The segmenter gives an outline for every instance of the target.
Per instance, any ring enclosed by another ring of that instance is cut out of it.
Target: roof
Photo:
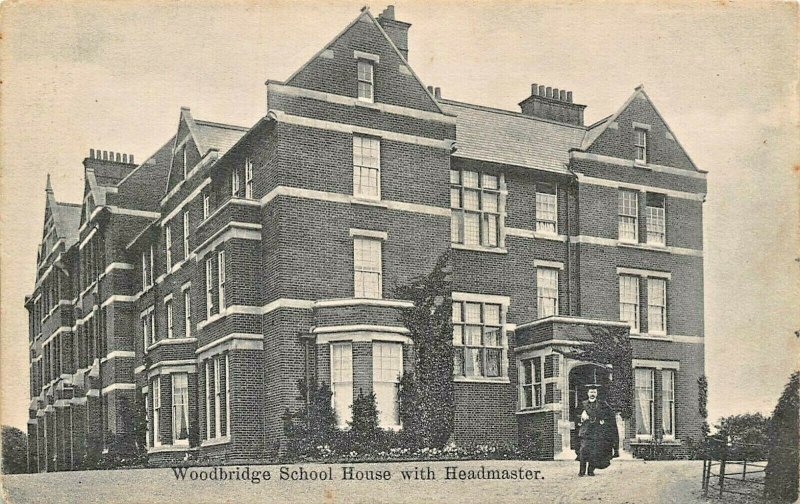
[[[454,156],[567,174],[570,149],[579,148],[586,132],[586,127],[558,123],[529,116],[514,112],[447,100],[439,100],[445,112],[456,115],[457,149]]]
[[[69,203],[55,202],[56,204],[51,206],[54,222],[58,236],[65,240],[65,248],[69,248],[73,244],[77,242],[79,234],[79,228],[81,213],[81,205]]]
[[[218,150],[220,155],[226,152],[242,138],[249,128],[200,120],[195,120],[197,127],[197,132],[201,137],[198,141],[207,149],[213,149]]]

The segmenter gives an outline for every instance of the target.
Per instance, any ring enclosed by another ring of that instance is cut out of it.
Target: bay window
[[[542,386],[542,358],[539,356],[521,360],[519,380],[520,386],[520,409],[528,409],[541,407],[543,403]]]
[[[675,435],[675,371],[671,369],[661,369],[662,393],[662,404],[661,406],[662,426],[664,438],[670,439],[674,439]]]
[[[350,342],[330,343],[331,367],[331,386],[333,406],[336,417],[337,426],[342,428],[347,426],[352,417],[351,407],[353,403],[353,380],[352,357],[352,345]]]
[[[399,403],[398,395],[400,378],[403,370],[402,361],[402,343],[380,342],[373,342],[373,390],[376,396],[376,404],[379,414],[379,427],[384,428],[395,428],[400,426]]]
[[[189,395],[188,386],[188,373],[175,373],[171,375],[172,381],[172,436],[173,444],[188,444],[189,415],[188,406]]]

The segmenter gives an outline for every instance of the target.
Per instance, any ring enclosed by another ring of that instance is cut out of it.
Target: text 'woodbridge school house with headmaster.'
[[[346,426],[355,390],[375,391],[382,427],[400,428],[397,400],[399,376],[412,365],[414,347],[397,311],[411,302],[392,298],[392,287],[431,271],[439,254],[452,250],[454,376],[456,399],[454,443],[515,445],[536,436],[541,458],[574,458],[574,413],[583,383],[608,379],[608,370],[568,358],[559,349],[587,341],[594,327],[629,329],[633,350],[635,415],[619,424],[626,451],[655,440],[678,451],[701,435],[697,380],[703,373],[703,252],[702,215],[707,175],[695,166],[641,86],[613,115],[587,127],[571,93],[534,84],[517,113],[454,101],[422,83],[408,64],[407,23],[397,20],[391,6],[375,18],[367,9],[285,82],[268,81],[266,114],[251,128],[201,121],[182,108],[175,135],[140,165],[125,155],[93,150],[84,161],[85,189],[81,204],[58,202],[48,182],[43,239],[38,252],[36,285],[24,303],[30,314],[30,471],[67,470],[105,451],[124,451],[136,436],[146,443],[150,464],[169,464],[188,455],[219,463],[270,460],[284,441],[282,414],[299,406],[297,382],[308,374],[331,385],[339,425]]]

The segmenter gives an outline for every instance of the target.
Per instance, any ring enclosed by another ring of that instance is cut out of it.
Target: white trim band
[[[629,189],[664,194],[671,197],[691,200],[701,202],[705,202],[705,193],[693,193],[652,186],[637,184],[586,176],[580,173],[576,173],[577,177],[579,183],[613,188],[618,189]]]
[[[535,259],[533,263],[534,263],[534,268],[548,268],[562,270],[564,269],[564,263],[562,262],[555,261],[541,260]]]
[[[106,395],[111,392],[118,390],[136,390],[136,383],[114,383],[102,389],[102,395]]]
[[[669,369],[680,370],[680,362],[678,361],[655,360],[643,359],[632,359],[632,367],[637,368],[653,368],[658,370],[663,369]]]
[[[384,231],[371,230],[352,228],[351,227],[348,234],[352,237],[364,237],[378,239],[385,241],[388,239],[388,233]]]
[[[643,277],[650,277],[663,278],[671,281],[672,276],[670,272],[665,272],[661,271],[649,270],[636,268],[620,267],[616,267],[617,274],[633,275]]]
[[[596,154],[592,154],[573,150],[570,154],[571,158],[597,161],[603,163],[629,167],[634,167],[634,161],[631,160]],[[703,179],[707,179],[707,172],[695,171],[654,164],[647,164],[646,166],[653,171],[667,173],[673,175],[683,176],[692,178]]]
[[[507,296],[474,293],[452,292],[452,300],[454,301],[479,302],[504,305],[504,307],[509,307],[511,299]]]

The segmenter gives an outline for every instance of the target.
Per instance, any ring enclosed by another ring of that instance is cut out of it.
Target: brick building
[[[298,407],[297,380],[309,375],[330,384],[339,424],[346,426],[355,389],[376,392],[382,427],[398,428],[397,385],[400,374],[412,365],[413,345],[397,313],[411,302],[393,298],[392,287],[431,270],[439,254],[452,250],[454,375],[456,398],[455,444],[522,444],[535,437],[541,458],[574,458],[574,408],[583,383],[609,379],[609,370],[565,357],[559,350],[588,340],[594,328],[624,328],[634,347],[635,415],[618,423],[627,451],[656,439],[679,451],[700,434],[697,379],[703,372],[703,269],[702,206],[706,190],[705,173],[694,165],[641,87],[612,115],[593,125],[584,125],[584,106],[573,102],[572,93],[534,84],[519,113],[454,101],[423,85],[408,63],[407,23],[397,20],[391,6],[375,18],[367,9],[284,82],[266,81],[267,105],[263,118],[249,128],[198,120],[182,108],[174,137],[138,165],[131,156],[93,150],[84,161],[85,187],[82,204],[57,202],[48,181],[43,234],[35,287],[25,303],[30,315],[30,383],[29,458],[32,471],[66,470],[106,451],[128,451],[138,438],[146,443],[150,464],[166,464],[192,455],[208,461],[233,463],[268,460],[281,450],[283,411]]]

